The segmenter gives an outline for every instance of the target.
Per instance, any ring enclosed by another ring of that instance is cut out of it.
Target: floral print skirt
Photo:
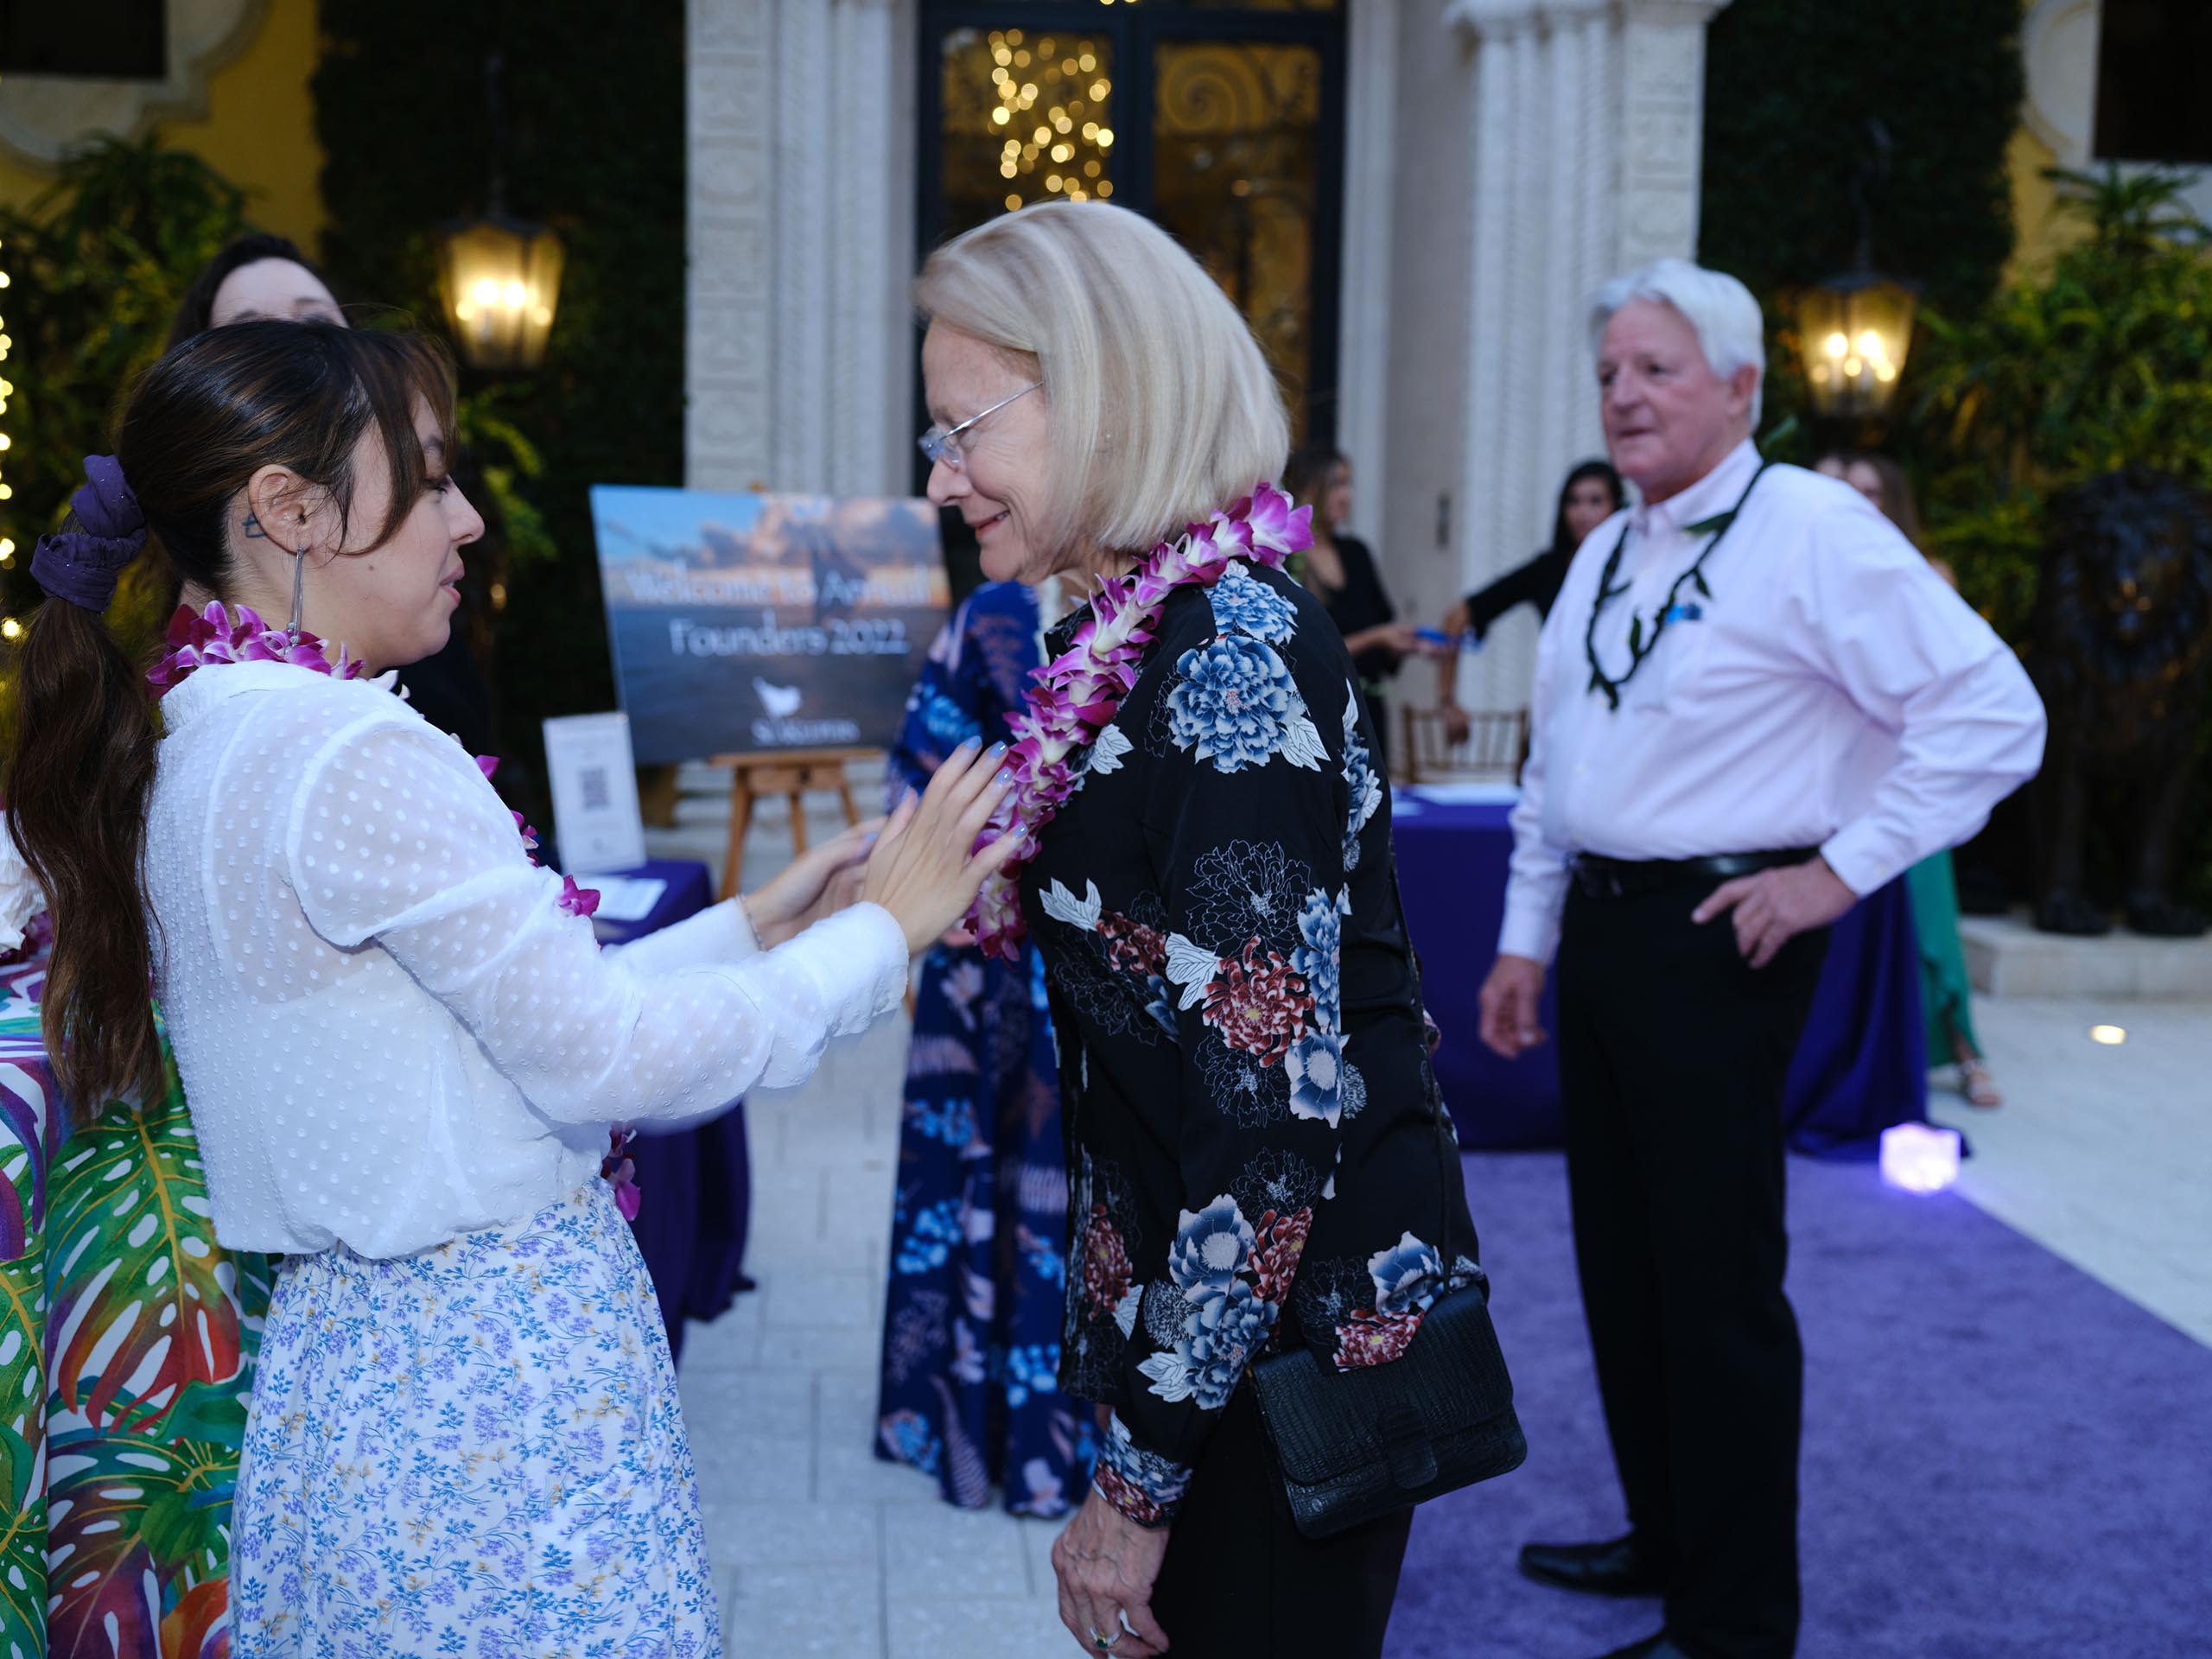
[[[238,1659],[466,1654],[473,1659],[709,1659],[721,1652],[717,1610],[675,1376],[650,1280],[609,1188],[596,1181],[527,1220],[468,1234],[412,1256],[372,1261],[341,1247],[284,1262],[264,1329],[233,1517],[232,1633]]]

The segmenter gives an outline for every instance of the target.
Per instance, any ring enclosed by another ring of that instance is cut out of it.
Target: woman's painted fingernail
[[[1010,787],[1015,783],[1015,776],[1011,768],[1002,767],[997,772],[995,781],[1002,787]]]
[[[965,751],[976,749],[981,746],[981,735],[970,735],[963,740],[959,747],[961,750]]]
[[[988,753],[994,757],[1001,756],[1007,751],[1007,744],[1002,741],[993,743]]]

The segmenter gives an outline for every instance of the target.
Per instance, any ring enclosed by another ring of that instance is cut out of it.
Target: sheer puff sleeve
[[[725,937],[739,961],[684,961],[696,952],[601,953],[587,919],[561,908],[561,878],[531,863],[511,813],[460,747],[418,722],[379,714],[348,725],[320,747],[298,785],[284,832],[285,859],[302,913],[318,935],[341,950],[383,949],[456,1019],[538,1111],[557,1122],[673,1120],[713,1114],[755,1085],[789,1086],[810,1073],[829,1037],[855,1033],[899,1002],[907,980],[903,931],[880,906],[859,904],[768,953],[750,952],[751,933],[734,913],[692,929],[687,946]]]

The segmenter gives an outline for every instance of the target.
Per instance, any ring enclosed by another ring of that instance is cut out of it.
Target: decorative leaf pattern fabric
[[[49,1654],[59,1659],[224,1659],[229,1652],[230,1519],[246,1414],[247,1388],[270,1288],[268,1257],[226,1252],[214,1243],[200,1152],[178,1088],[143,1115],[118,1104],[68,1138],[38,1027],[43,957],[0,967],[0,1473],[11,1503],[0,1544],[0,1654]]]
[[[1095,1435],[1089,1413],[1058,1389],[1065,1266],[1066,1186],[1052,1033],[1037,952],[1024,944],[1011,962],[988,957],[978,948],[938,945],[923,958],[906,1078],[880,1381],[876,1455],[934,1476],[946,1501],[968,1508],[987,1503],[995,1484],[1012,1513],[1056,1516],[1084,1497]],[[888,803],[925,784],[945,755],[967,738],[1007,739],[1007,720],[1039,658],[1037,599],[1018,583],[986,583],[969,597],[933,643],[888,758]]]
[[[1062,1389],[1115,1408],[1095,1478],[1103,1494],[1142,1525],[1171,1522],[1217,1421],[1255,1355],[1271,1341],[1305,1342],[1345,1370],[1402,1357],[1434,1298],[1473,1272],[1474,1236],[1438,1110],[1389,855],[1388,800],[1373,758],[1373,734],[1338,633],[1316,601],[1278,571],[1232,559],[1215,581],[1171,597],[1129,695],[1078,768],[1080,787],[1046,828],[1022,884],[1029,933],[1044,955],[1060,1052],[1071,1180]]]

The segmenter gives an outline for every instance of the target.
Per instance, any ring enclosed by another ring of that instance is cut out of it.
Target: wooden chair
[[[1529,718],[1527,709],[1466,711],[1469,729],[1465,738],[1455,743],[1449,736],[1443,709],[1402,708],[1403,739],[1400,767],[1408,784],[1456,779],[1501,778],[1517,783],[1529,746]]]

